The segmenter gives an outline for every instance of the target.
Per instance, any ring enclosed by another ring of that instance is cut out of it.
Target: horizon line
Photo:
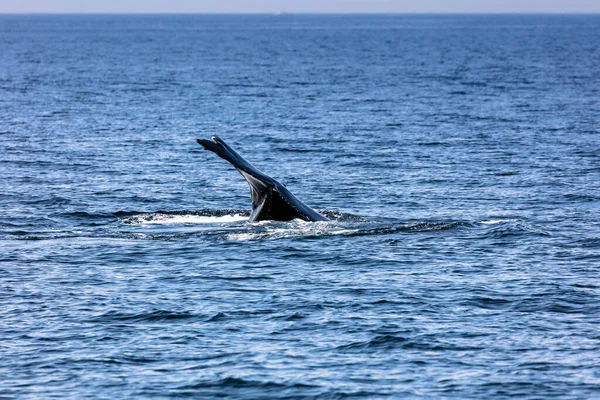
[[[156,11],[140,12],[136,11],[114,12],[110,11],[94,12],[76,12],[52,11],[30,12],[4,12],[0,11],[0,15],[263,15],[282,16],[305,15],[600,15],[600,11],[593,11],[589,12],[581,11],[547,11],[543,12],[523,11],[504,11],[500,12],[492,11],[483,12],[471,11],[443,11],[421,12],[414,11],[396,12],[291,12],[287,11],[271,12],[264,11],[250,12],[186,12]]]

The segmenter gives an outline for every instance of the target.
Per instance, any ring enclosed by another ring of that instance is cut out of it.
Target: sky
[[[600,13],[600,0],[278,0],[103,0],[0,0],[0,13],[275,13],[279,12],[298,13]]]

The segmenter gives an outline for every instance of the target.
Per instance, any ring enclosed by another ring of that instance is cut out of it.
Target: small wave
[[[58,213],[57,216],[62,217],[73,218],[77,218],[87,220],[104,219],[113,217],[112,213],[98,212],[76,211],[72,212],[68,212]]]
[[[477,351],[483,349],[479,346],[463,346],[458,344],[443,342],[430,336],[414,337],[407,337],[396,334],[381,334],[364,341],[360,341],[338,346],[335,350],[343,352],[359,352],[372,351],[377,352],[393,350],[399,348],[409,350],[413,349],[418,350],[443,352],[448,351]]]
[[[14,240],[33,241],[37,241],[59,239],[66,239],[78,237],[82,236],[82,231],[69,231],[67,230],[63,231],[59,230],[39,231],[32,231],[16,230],[14,231],[3,232],[0,237],[5,240]]]
[[[403,346],[409,339],[405,338],[405,337],[387,334],[383,335],[378,335],[372,338],[365,341],[360,341],[338,346],[335,350],[348,351],[356,350],[359,351],[363,351],[369,349],[387,349],[399,346]]]
[[[217,314],[210,316],[207,320],[206,318],[206,322],[213,322],[222,320],[227,318],[227,314],[226,314],[222,312],[218,312]]]
[[[493,224],[489,223],[486,225],[491,225],[490,228],[486,228],[486,232],[485,237],[498,239],[501,238],[505,238],[523,236],[542,236],[546,237],[551,236],[551,233],[534,226],[527,224],[520,220],[506,220]]]
[[[441,222],[429,221],[416,221],[414,222],[408,222],[400,223],[388,226],[388,225],[377,226],[369,229],[363,229],[352,235],[379,235],[401,233],[410,233],[429,232],[444,231],[462,227],[467,227],[472,226],[471,223],[458,221]]]
[[[203,394],[207,396],[214,394],[213,391],[216,390],[220,393],[237,394],[241,391],[244,391],[244,398],[248,397],[253,398],[264,398],[265,394],[271,394],[276,393],[280,394],[299,389],[308,390],[315,390],[321,388],[318,386],[301,382],[279,382],[267,380],[255,380],[238,377],[227,377],[222,379],[213,381],[201,381],[194,383],[184,385],[177,388],[176,391],[182,391],[187,394],[191,390],[195,391],[199,390],[203,391],[195,394]],[[284,396],[286,399],[290,396]],[[232,396],[237,398],[239,396]]]
[[[513,302],[511,300],[502,298],[495,298],[479,296],[465,301],[465,305],[477,307],[482,309],[491,310],[501,310],[506,309],[512,306]]]
[[[186,319],[199,317],[196,315],[186,311],[180,312],[176,312],[164,310],[154,310],[154,311],[135,313],[125,313],[117,311],[109,311],[91,319],[95,322],[152,322],[169,321]]]

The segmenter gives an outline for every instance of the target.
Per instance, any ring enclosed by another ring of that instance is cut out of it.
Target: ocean
[[[1,15],[0,30],[0,398],[75,398],[387,399],[394,398],[501,399],[600,398],[600,15]],[[302,201],[329,217],[329,222],[247,222],[251,206],[248,185],[229,163],[202,149],[195,140],[220,136],[255,166],[281,182]]]

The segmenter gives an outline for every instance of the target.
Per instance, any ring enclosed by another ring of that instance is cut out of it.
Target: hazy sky
[[[135,0],[0,0],[0,13],[160,13],[164,12],[181,13],[273,13],[283,11],[293,13],[426,13],[432,12],[481,13],[495,12],[510,13],[600,13],[600,0],[279,0]]]

